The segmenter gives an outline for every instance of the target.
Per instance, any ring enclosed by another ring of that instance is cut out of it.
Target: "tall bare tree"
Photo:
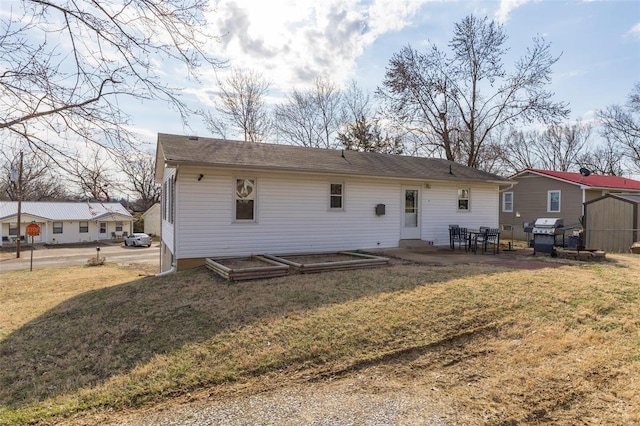
[[[592,125],[578,120],[576,122],[552,125],[543,130],[519,131],[512,129],[504,140],[500,141],[500,156],[506,172],[513,173],[520,171],[526,168],[534,168],[547,170],[568,171],[581,168],[583,160],[591,154],[591,145]]]
[[[57,176],[53,175],[53,162],[47,157],[38,152],[33,152],[26,149],[24,153],[22,171],[22,200],[27,201],[45,201],[64,200],[70,197],[68,190]],[[18,183],[11,178],[12,170],[18,170],[20,147],[8,146],[2,152],[0,167],[0,199],[6,199],[14,201],[18,200]]]
[[[135,206],[137,211],[145,211],[154,204],[160,201],[161,193],[161,186],[155,182],[155,160],[151,155],[139,152],[131,152],[126,155],[119,157],[117,161],[120,171],[126,178],[122,185],[136,196]]]
[[[634,167],[638,171],[640,171],[640,81],[633,87],[626,105],[612,105],[603,110],[599,111],[598,117],[601,121],[601,133],[607,140],[619,147],[625,157]]]
[[[202,0],[117,0],[106,2],[91,0],[17,0],[3,6],[3,15],[0,22],[0,140],[2,145],[11,138],[26,141],[32,148],[53,156],[56,152],[65,155],[69,152],[63,141],[78,139],[106,146],[126,145],[135,142],[128,125],[130,118],[119,106],[126,96],[142,100],[156,99],[168,102],[185,118],[190,111],[178,96],[178,87],[173,86],[157,71],[157,64],[167,61],[183,65],[188,76],[197,77],[198,68],[204,63],[216,67],[222,64],[204,51],[204,44],[216,37],[205,33],[205,13],[208,1]]]
[[[336,139],[338,131],[345,121],[345,115],[342,92],[334,83],[322,78],[318,78],[311,89],[303,91],[294,89],[283,104],[277,105],[275,111],[275,126],[278,132],[278,137],[291,144],[310,147],[319,147],[328,148],[336,146]]]
[[[228,129],[232,128],[243,135],[245,141],[259,142],[267,140],[271,130],[270,112],[266,104],[265,99],[270,87],[271,83],[256,71],[243,71],[239,69],[233,69],[226,79],[218,82],[220,91],[215,103],[217,115],[205,114],[205,120],[211,132],[225,138],[227,137]]]
[[[424,54],[408,46],[393,55],[387,68],[383,85],[377,92],[383,101],[388,115],[432,149],[433,153],[477,168],[484,146],[491,132],[498,127],[521,121],[539,120],[546,123],[554,123],[570,114],[566,104],[553,102],[553,93],[545,89],[551,80],[551,67],[559,59],[550,53],[550,45],[540,38],[533,38],[533,44],[513,66],[513,71],[506,71],[503,65],[507,36],[500,24],[470,15],[455,25],[454,33],[449,43],[449,54],[432,44]]]

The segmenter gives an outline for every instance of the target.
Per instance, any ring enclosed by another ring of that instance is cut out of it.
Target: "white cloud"
[[[257,70],[273,83],[273,89],[287,91],[294,87],[307,87],[316,77],[326,77],[340,85],[354,77],[356,61],[366,48],[386,33],[399,30],[411,24],[411,19],[428,0],[389,1],[385,0],[362,1],[358,0],[318,0],[310,1],[288,0],[272,0],[268,2],[257,2],[250,0],[220,0],[209,18],[213,26],[222,36],[222,43],[211,43],[212,51],[229,60],[231,66]]]
[[[640,39],[640,23],[638,23],[632,27],[628,32],[627,34],[633,37],[638,38]]]
[[[509,19],[509,15],[512,11],[525,4],[532,0],[501,0],[499,9],[496,11],[495,16],[499,23],[506,23]]]

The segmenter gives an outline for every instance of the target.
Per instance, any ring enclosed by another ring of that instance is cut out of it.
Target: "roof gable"
[[[164,165],[172,166],[184,164],[269,170],[281,170],[312,173],[352,175],[396,178],[486,182],[496,184],[509,184],[514,182],[499,176],[442,159],[404,156],[387,154],[344,150],[314,148],[228,140],[163,134],[158,134],[158,145],[156,157],[156,179],[161,176]]]
[[[579,173],[571,172],[551,171],[528,168],[518,173],[514,174],[511,178],[516,178],[528,173],[559,180],[579,186],[590,188],[600,188],[615,189],[633,191],[640,191],[640,182],[632,179],[616,176],[596,175],[592,174],[588,176],[583,176]]]

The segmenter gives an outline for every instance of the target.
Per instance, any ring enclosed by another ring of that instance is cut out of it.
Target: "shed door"
[[[421,239],[420,224],[420,210],[419,208],[420,204],[419,200],[420,192],[418,187],[403,187],[403,203],[402,210],[403,208],[401,235],[401,239]]]

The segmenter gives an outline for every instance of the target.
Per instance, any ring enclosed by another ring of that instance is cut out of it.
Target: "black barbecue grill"
[[[564,233],[566,229],[564,227],[563,219],[559,218],[538,218],[535,223],[531,231],[533,235],[533,240],[534,254],[539,253],[548,253],[554,255],[555,253],[555,248],[557,245],[564,246]],[[562,236],[562,241],[559,245],[557,242],[557,237]]]

